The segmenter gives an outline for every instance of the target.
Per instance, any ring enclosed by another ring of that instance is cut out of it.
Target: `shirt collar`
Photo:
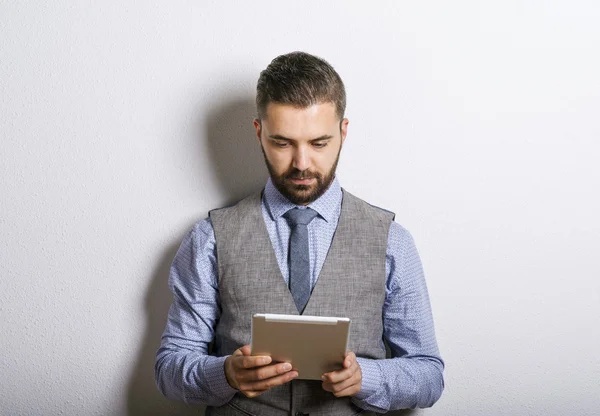
[[[324,195],[307,205],[316,211],[323,218],[328,222],[337,220],[336,213],[339,217],[339,212],[342,200],[342,191],[336,176]],[[263,195],[263,200],[269,213],[273,220],[276,220],[292,208],[302,207],[291,202],[278,191],[273,184],[271,178],[269,178],[265,187]]]

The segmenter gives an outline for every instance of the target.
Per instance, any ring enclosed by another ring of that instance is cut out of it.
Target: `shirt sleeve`
[[[169,310],[167,324],[161,340],[161,345],[157,352],[155,366],[155,380],[160,391],[169,398],[186,402],[214,406],[219,406],[229,401],[236,392],[227,382],[224,370],[225,357],[217,357],[209,355],[209,345],[214,337],[214,329],[220,316],[220,306],[218,284],[218,272],[214,231],[209,218],[197,223],[184,239],[172,263],[169,278],[169,287],[173,295],[173,302]]]
[[[386,297],[383,310],[384,341],[389,350],[389,358],[378,360],[362,358],[357,358],[362,374],[362,382],[361,391],[351,399],[358,407],[377,412],[383,412],[405,408],[430,407],[440,398],[444,387],[443,373],[444,363],[440,356],[436,340],[430,303],[422,266],[414,241],[409,232],[394,221],[390,227],[386,257]]]

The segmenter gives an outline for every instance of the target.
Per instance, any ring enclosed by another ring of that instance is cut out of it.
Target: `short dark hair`
[[[258,118],[262,120],[266,117],[267,106],[271,102],[290,105],[300,108],[305,108],[315,104],[330,102],[336,106],[336,112],[340,119],[344,117],[346,102],[345,88],[341,78],[331,65],[323,59],[304,52],[292,52],[287,54],[276,57],[260,75],[257,85],[256,105]]]

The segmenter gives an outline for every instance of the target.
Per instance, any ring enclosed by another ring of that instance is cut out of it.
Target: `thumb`
[[[245,356],[250,356],[251,354],[251,350],[250,345],[245,345],[238,350],[239,351]]]
[[[352,365],[356,360],[356,356],[353,352],[349,351],[351,352],[347,352],[343,364],[344,368],[350,368]]]

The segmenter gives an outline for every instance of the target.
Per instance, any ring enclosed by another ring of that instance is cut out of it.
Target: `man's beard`
[[[301,171],[293,167],[289,169],[281,175],[277,175],[267,158],[265,153],[261,146],[266,165],[268,169],[272,182],[278,191],[291,202],[297,205],[306,205],[316,200],[325,193],[335,178],[335,174],[341,151],[341,146],[335,161],[331,169],[324,175],[320,173],[307,170]],[[291,182],[292,179],[308,179],[314,177],[315,183],[308,185],[301,185]]]

